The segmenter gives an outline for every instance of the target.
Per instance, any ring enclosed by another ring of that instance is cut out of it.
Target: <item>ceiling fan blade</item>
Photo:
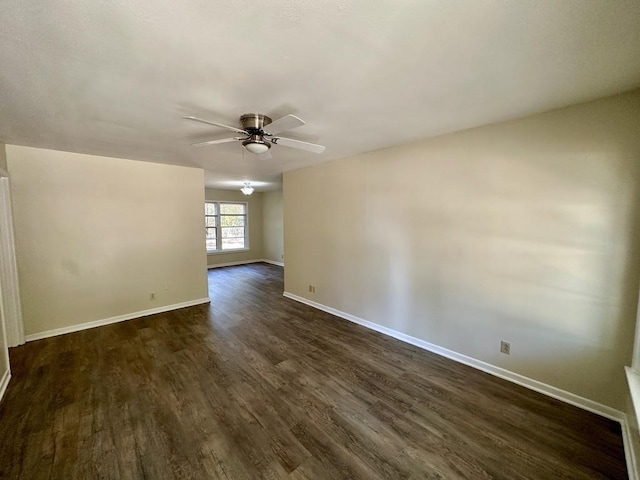
[[[243,130],[238,128],[217,123],[206,120],[191,116],[185,116],[182,118],[195,121],[202,123],[219,127],[224,128],[231,131],[245,135],[247,133]]]
[[[283,137],[277,137],[269,139],[273,144],[276,144],[308,151],[315,153],[321,153],[325,150],[325,146]]]
[[[264,131],[272,135],[295,128],[300,126],[305,125],[305,122],[299,118],[293,115],[289,114],[282,117],[276,120],[270,124],[264,127]]]
[[[235,138],[228,138],[213,140],[202,142],[191,144],[191,146],[197,146],[195,147],[205,146],[209,145],[226,143],[230,142],[244,140],[241,138],[237,138],[233,137]]]
[[[268,150],[265,152],[257,155],[260,161],[261,160],[268,160],[272,159],[272,156],[269,150]]]

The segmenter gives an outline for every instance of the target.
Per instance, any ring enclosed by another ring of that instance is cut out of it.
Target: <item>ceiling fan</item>
[[[241,128],[234,127],[191,116],[182,117],[186,119],[219,127],[235,132],[239,136],[191,144],[195,146],[204,146],[239,141],[248,151],[257,155],[262,159],[272,158],[269,151],[272,145],[282,145],[288,147],[300,149],[315,153],[321,153],[325,150],[325,146],[284,137],[277,136],[278,133],[304,125],[304,121],[293,115],[286,115],[274,121],[269,117],[262,114],[251,113],[240,116]]]

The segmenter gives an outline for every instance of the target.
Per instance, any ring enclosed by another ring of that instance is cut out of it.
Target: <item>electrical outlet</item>
[[[503,341],[501,341],[500,348],[500,352],[504,354],[510,355],[510,343]]]
[[[316,293],[316,287],[312,285],[309,285],[309,292],[312,293]]]
[[[150,293],[150,299],[153,300],[155,299],[155,293],[151,292],[153,293]]]

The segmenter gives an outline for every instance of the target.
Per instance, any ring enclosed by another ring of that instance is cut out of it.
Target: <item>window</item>
[[[206,247],[208,252],[217,252],[248,249],[247,212],[247,203],[215,202],[205,202],[205,215]]]

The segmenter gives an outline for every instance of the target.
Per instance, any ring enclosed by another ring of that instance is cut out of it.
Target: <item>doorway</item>
[[[0,287],[2,298],[1,307],[5,325],[7,347],[13,347],[25,343],[24,329],[22,317],[15,250],[13,224],[8,173],[0,168]]]

